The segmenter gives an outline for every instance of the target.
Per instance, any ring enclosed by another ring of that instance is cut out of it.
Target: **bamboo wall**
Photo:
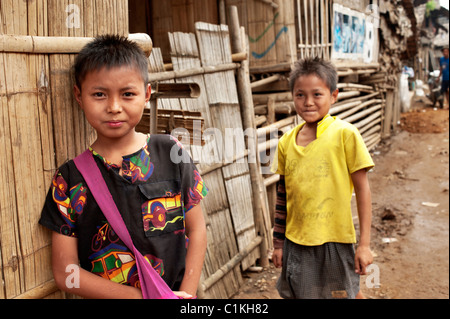
[[[81,112],[73,102],[72,89],[69,73],[74,56],[67,54],[33,54],[0,52],[0,153],[0,173],[2,184],[0,191],[0,277],[2,284],[0,291],[0,298],[65,298],[64,294],[56,290],[52,280],[50,261],[50,234],[38,222],[44,199],[56,167],[84,150],[93,136],[93,132],[84,120]],[[66,1],[54,0],[12,1],[2,0],[0,6],[0,34],[42,36],[80,36],[91,37],[104,32],[128,34],[127,0],[74,0]]]

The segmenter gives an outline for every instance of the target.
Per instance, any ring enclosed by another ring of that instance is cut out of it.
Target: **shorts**
[[[449,83],[450,81],[442,81],[441,84],[441,93],[444,93],[448,91],[449,89]]]
[[[360,275],[355,273],[354,264],[355,253],[353,244],[333,243],[328,243],[318,246],[302,246],[285,239],[283,251],[283,261],[282,272],[277,283],[277,289],[281,297],[287,299],[354,299],[360,290]]]

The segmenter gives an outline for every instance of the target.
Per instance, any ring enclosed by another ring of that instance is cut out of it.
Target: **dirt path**
[[[369,176],[372,192],[373,206],[372,249],[375,255],[374,264],[379,270],[379,287],[368,288],[375,283],[375,271],[369,276],[361,276],[361,288],[367,298],[380,299],[406,299],[449,298],[449,114],[448,110],[439,110],[423,107],[402,115],[401,132],[381,143],[372,153],[376,166]],[[280,298],[275,288],[275,284],[280,272],[272,266],[259,273],[246,273],[246,283],[234,299],[273,299]]]

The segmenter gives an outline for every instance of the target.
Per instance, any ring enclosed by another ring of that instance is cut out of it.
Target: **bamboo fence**
[[[313,57],[318,56],[328,60],[331,55],[331,47],[332,45],[329,31],[331,27],[330,18],[332,1],[326,0],[296,0],[298,40],[299,58]]]
[[[48,0],[32,1],[1,1],[0,12],[0,64],[0,149],[2,153],[0,160],[0,174],[3,185],[0,192],[0,277],[1,283],[0,298],[71,298],[55,288],[50,265],[51,252],[50,233],[38,224],[40,213],[51,179],[57,166],[85,149],[93,137],[93,132],[72,100],[72,84],[69,73],[75,55],[61,52],[61,46],[67,47],[67,39],[52,37],[75,37],[69,46],[101,33],[112,33],[127,34],[128,24],[127,1],[74,0],[70,1]],[[80,18],[79,28],[66,24],[71,14],[65,10],[69,8],[80,10],[74,18]],[[41,46],[44,41],[48,46]],[[58,50],[51,52],[56,46]]]

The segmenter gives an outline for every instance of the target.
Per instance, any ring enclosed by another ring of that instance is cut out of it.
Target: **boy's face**
[[[328,114],[331,105],[337,101],[338,89],[331,93],[329,88],[324,81],[315,74],[300,76],[296,81],[294,86],[293,93],[294,103],[297,114],[308,124],[316,123],[323,119],[324,116]]]
[[[449,56],[449,49],[445,49],[442,51],[445,58],[448,58]]]
[[[145,104],[149,100],[151,92],[150,85],[145,87],[142,77],[137,68],[125,66],[108,69],[104,67],[98,71],[92,71],[87,74],[84,80],[81,84],[81,88],[74,86],[74,91],[75,97],[83,111],[87,120],[96,131],[99,138],[117,139],[134,134],[136,125],[140,122]]]

